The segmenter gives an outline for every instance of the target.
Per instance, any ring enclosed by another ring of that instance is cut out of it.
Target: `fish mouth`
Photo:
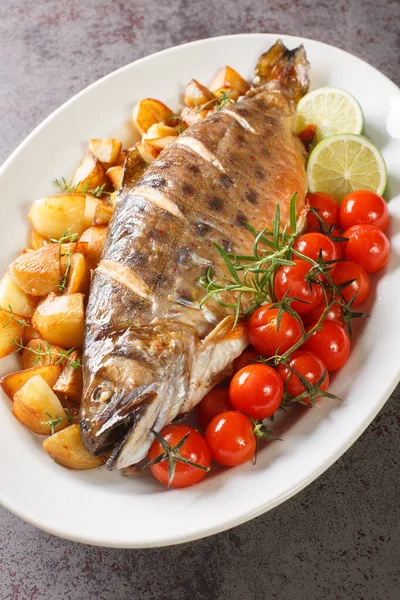
[[[107,463],[112,462],[112,457],[116,456],[128,437],[129,437],[136,424],[148,407],[157,400],[159,394],[155,391],[147,388],[143,390],[137,389],[132,394],[120,393],[115,395],[109,405],[99,414],[95,416],[90,416],[83,413],[80,423],[82,440],[87,450],[94,455],[104,454],[109,456]]]

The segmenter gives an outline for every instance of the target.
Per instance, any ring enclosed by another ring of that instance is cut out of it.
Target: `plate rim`
[[[2,488],[0,488],[0,503],[9,511],[30,524],[55,536],[75,542],[97,546],[115,548],[147,548],[160,547],[195,541],[225,531],[242,524],[274,508],[287,500],[309,485],[338,460],[355,442],[359,438],[383,407],[400,380],[400,364],[397,372],[385,387],[385,391],[381,395],[381,400],[375,405],[373,410],[361,421],[352,435],[343,443],[315,470],[299,484],[293,486],[284,494],[272,501],[266,502],[254,510],[244,512],[238,517],[230,518],[229,522],[209,527],[203,526],[195,532],[191,532],[166,539],[161,537],[148,543],[138,542],[121,542],[115,539],[111,540],[93,536],[91,538],[72,534],[61,526],[56,528],[46,524],[42,517],[31,514],[29,510],[12,500]],[[210,37],[175,45],[130,62],[112,71],[85,87],[63,103],[40,122],[18,145],[6,159],[0,167],[0,178],[19,155],[37,134],[70,105],[76,102],[90,90],[94,89],[101,84],[133,66],[188,46],[202,45],[212,40],[218,40],[222,43],[227,40],[256,38],[262,36],[280,38],[290,41],[301,41],[336,50],[345,55],[349,56],[362,64],[366,65],[393,87],[394,95],[400,95],[400,88],[386,75],[366,61],[351,53],[336,46],[312,38],[269,32],[253,32]]]

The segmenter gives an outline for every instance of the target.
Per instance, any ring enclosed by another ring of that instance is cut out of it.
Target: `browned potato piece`
[[[227,66],[220,69],[210,84],[209,88],[214,94],[218,96],[224,91],[230,91],[229,97],[231,100],[236,101],[238,97],[243,95],[249,90],[250,86],[233,68]]]
[[[185,89],[184,98],[184,103],[186,107],[193,108],[197,108],[204,104],[210,102],[209,108],[212,108],[212,100],[217,97],[207,88],[194,79],[192,79],[187,85]]]
[[[0,385],[3,390],[10,399],[13,399],[15,394],[28,380],[37,375],[40,375],[48,384],[52,388],[56,382],[62,369],[62,365],[47,365],[37,366],[32,368],[11,373],[0,378]]]
[[[162,123],[169,125],[173,119],[174,115],[172,111],[164,104],[158,100],[150,98],[145,98],[136,104],[133,110],[133,122],[137,130],[141,135],[147,132],[151,125],[158,123]]]
[[[42,236],[48,239],[52,238],[58,239],[66,233],[79,235],[84,231],[83,221],[85,209],[85,194],[68,194],[41,198],[33,203],[28,217],[36,231]]]
[[[13,317],[4,310],[0,310],[0,358],[3,358],[16,350],[16,346],[12,341],[19,339],[22,335],[23,329],[24,327],[20,318],[16,315]]]
[[[145,140],[136,144],[136,147],[144,161],[149,164],[154,161],[157,156],[157,151],[153,148],[147,145],[146,146]]]
[[[158,155],[167,145],[175,142],[177,138],[176,136],[165,136],[167,137],[163,137],[154,139],[146,139],[144,143],[145,143],[145,146],[149,146],[157,151],[157,157]]]
[[[48,243],[48,239],[42,236],[34,229],[32,230],[31,239],[31,244],[33,249],[36,250],[40,248],[44,245]]]
[[[60,244],[56,243],[50,243],[37,250],[19,256],[10,266],[10,274],[15,283],[27,294],[35,296],[43,296],[56,291],[59,285],[61,276],[60,263],[61,253]]]
[[[90,268],[83,254],[79,253],[76,253],[71,256],[71,266],[68,278],[67,286],[65,292],[67,294],[72,294],[77,293],[88,294],[90,283]]]
[[[54,430],[58,431],[66,427],[67,423],[67,416],[58,398],[46,381],[40,376],[33,376],[16,392],[14,397],[13,412],[14,416],[22,423],[32,431],[41,435],[49,435],[52,431],[51,424],[47,422],[54,419]]]
[[[24,344],[25,344],[31,340],[36,339],[40,339],[40,335],[39,334],[28,321],[28,325],[24,327],[22,335],[22,337]]]
[[[89,151],[83,158],[81,163],[75,172],[70,186],[76,186],[76,192],[88,192],[97,188],[98,187],[108,183],[104,167],[98,159]]]
[[[85,255],[87,250],[87,244],[84,242],[77,241],[79,242],[65,243],[67,244],[61,244],[61,256],[62,258],[68,254],[81,253]]]
[[[59,432],[45,439],[42,445],[45,451],[59,464],[67,468],[77,470],[89,470],[102,466],[104,461],[101,457],[96,457],[90,454],[85,448],[81,439],[79,424],[73,424]]]
[[[32,323],[35,329],[39,332],[41,337],[50,343],[69,348],[74,347],[82,347],[84,326],[84,295],[80,293],[76,293],[59,296],[51,293],[39,304],[32,318]]]
[[[143,140],[154,139],[169,136],[179,136],[179,126],[173,127],[159,123],[153,125],[148,129],[147,133],[143,135]]]
[[[107,175],[111,181],[113,185],[115,190],[118,190],[121,186],[124,172],[124,168],[121,166],[116,166],[109,168],[107,171]]]
[[[0,307],[10,312],[10,306],[13,313],[24,318],[30,318],[36,308],[37,300],[26,294],[13,280],[10,275],[9,271],[6,271],[0,282]]]
[[[67,359],[61,359],[61,353],[66,350],[60,346],[52,345],[39,338],[30,340],[25,345],[25,347],[22,351],[22,363],[25,370],[36,366],[54,364],[60,361],[59,364],[64,365]]]
[[[95,211],[93,223],[96,226],[108,225],[110,221],[114,211],[114,204],[110,201],[101,201],[97,206]]]
[[[82,392],[83,386],[82,369],[81,367],[75,368],[70,364],[81,359],[78,351],[75,351],[70,354],[70,359],[62,371],[53,389],[57,392],[63,394],[74,402],[79,403],[81,402]]]
[[[93,269],[96,267],[100,259],[104,244],[107,233],[107,227],[103,226],[93,226],[86,230],[82,235],[79,242],[86,242],[86,249],[85,256],[90,268]]]
[[[90,139],[89,144],[89,150],[100,162],[105,163],[109,166],[116,164],[121,152],[122,148],[122,143],[114,138],[105,138],[101,139]]]

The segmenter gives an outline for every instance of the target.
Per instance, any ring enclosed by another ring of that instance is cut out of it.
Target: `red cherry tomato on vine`
[[[330,320],[335,321],[342,325],[344,324],[343,317],[343,312],[342,308],[339,303],[334,303],[329,309],[325,316],[324,320]],[[307,316],[307,323],[311,323],[319,321],[323,314],[326,308],[325,303],[321,303],[314,311]]]
[[[208,469],[211,461],[210,450],[203,436],[196,430],[185,425],[169,425],[160,432],[161,437],[163,437],[172,449],[189,433],[189,436],[179,451],[181,457]],[[186,487],[198,482],[205,476],[206,471],[182,462],[176,461],[176,465],[174,477],[169,484],[168,460],[165,460],[149,467],[152,473],[156,479],[165,485],[176,488]],[[149,451],[148,460],[151,461],[165,452],[160,442],[155,438]]]
[[[352,307],[355,308],[361,305],[366,300],[369,295],[370,289],[370,280],[368,275],[361,266],[351,261],[348,260],[338,263],[332,275],[333,282],[338,286],[346,282],[352,281],[353,282],[340,290],[346,302],[349,302],[355,294],[357,294],[353,302]]]
[[[387,203],[380,195],[372,191],[364,190],[360,190],[349,193],[344,199],[340,208],[340,220],[342,228],[345,230],[357,224],[370,224],[375,226],[384,231],[389,224],[390,216]]]
[[[316,193],[308,193],[306,199],[306,200],[311,207],[316,210],[327,226],[329,227],[333,224],[336,228],[340,226],[339,213],[340,209],[338,204],[333,197],[326,193],[322,192],[318,192]],[[308,228],[315,227],[319,228],[320,223],[315,215],[311,211],[307,215],[307,222]]]
[[[254,434],[254,427],[252,422],[249,417],[238,411],[228,411],[216,416],[208,425],[205,434],[206,440],[210,449],[212,457],[215,461],[223,465],[232,467],[242,464],[254,457],[256,450],[256,438]]]
[[[229,400],[229,391],[228,387],[215,387],[209,391],[197,406],[196,415],[198,423],[204,430],[210,421],[217,415],[227,411],[232,410],[232,406]]]
[[[293,266],[281,266],[276,273],[275,278],[274,290],[277,300],[281,300],[287,292],[289,297],[295,297],[301,301],[294,300],[290,306],[301,315],[311,312],[319,305],[323,298],[323,294],[321,286],[315,283],[310,284],[306,281],[306,277],[309,273],[310,269],[310,264],[305,261],[296,259]]]
[[[324,234],[316,232],[308,232],[296,239],[293,248],[299,252],[315,261],[318,260],[320,253],[324,261],[329,261],[336,260],[340,257],[338,249],[333,241]]]
[[[329,321],[325,320],[322,324],[322,329],[317,331],[303,344],[302,349],[311,352],[320,358],[326,366],[329,371],[334,371],[342,367],[346,362],[350,352],[350,339],[345,329],[335,321]]]
[[[273,368],[266,365],[258,363],[244,368],[236,373],[231,381],[229,389],[229,396],[232,406],[237,410],[244,412],[254,419],[264,419],[270,417],[279,408],[283,394],[283,386],[282,381],[277,372]]]
[[[289,362],[289,366],[306,379],[311,384],[315,386],[322,378],[319,389],[324,392],[329,387],[329,375],[326,366],[320,358],[311,352],[300,350],[294,352],[290,357]],[[304,385],[296,374],[291,371],[286,365],[280,364],[277,368],[278,372],[281,377],[284,384],[287,380],[286,390],[291,396],[296,397],[304,393],[306,389]],[[302,401],[309,404],[313,404],[305,397]],[[315,401],[318,397],[316,395]]]
[[[390,244],[388,239],[384,233],[376,226],[367,224],[355,225],[346,230],[343,237],[349,238],[345,245],[345,249],[346,257],[361,266],[368,273],[373,273],[381,269],[386,263],[388,259],[390,251]]]
[[[278,317],[279,309],[275,308],[271,308],[273,304],[267,304],[258,308],[252,315],[249,321],[248,330],[248,338],[253,347],[260,353],[267,357],[274,356],[279,348],[280,355],[284,353],[288,350],[301,338],[302,334],[301,326],[295,318],[284,311],[278,328]]]
[[[233,362],[233,368],[235,373],[248,365],[253,364],[260,355],[260,353],[250,346],[244,350],[241,355],[236,358]]]

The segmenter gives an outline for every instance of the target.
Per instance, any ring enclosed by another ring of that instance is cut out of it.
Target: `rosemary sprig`
[[[104,194],[111,195],[111,193],[105,190],[107,184],[104,184],[95,188],[89,189],[89,185],[87,182],[79,189],[79,193],[89,194],[99,198]],[[54,185],[63,191],[70,193],[76,192],[81,185],[81,183],[74,185],[69,185],[64,177],[59,178],[61,179],[54,179],[53,182]]]
[[[45,348],[41,347],[36,349],[29,346],[24,345],[22,338],[13,340],[13,343],[17,348],[16,352],[26,350],[35,356],[35,365],[39,363],[40,359],[47,356],[50,362],[52,359],[57,357],[55,364],[59,364],[66,360],[73,369],[77,369],[81,367],[81,358],[75,359],[71,356],[75,349],[74,347],[67,350],[62,350],[59,352],[52,350],[51,346],[47,340],[45,343]]]
[[[44,425],[51,427],[51,435],[54,435],[55,431],[55,429],[58,425],[64,421],[64,418],[58,415],[54,419],[53,416],[48,412],[43,413],[50,418],[46,421],[41,421],[41,424]],[[66,418],[67,423],[68,425],[72,423],[73,422],[73,418],[67,408],[65,408]]]
[[[12,321],[13,321],[22,326],[28,326],[28,322],[21,318],[17,317],[14,313],[12,308],[11,305],[8,305],[8,311],[6,310],[2,307],[0,307],[0,310],[7,314],[8,318],[8,320],[2,326],[2,328],[5,328]]]

